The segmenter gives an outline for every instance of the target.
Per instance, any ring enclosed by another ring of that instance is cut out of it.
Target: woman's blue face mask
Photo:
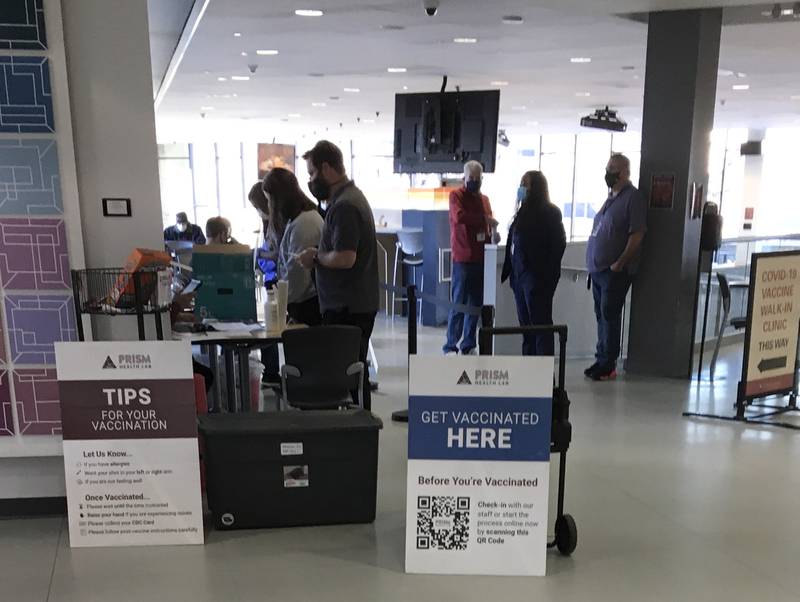
[[[527,188],[524,186],[520,185],[517,192],[517,199],[518,203],[522,203],[525,199],[527,195]]]

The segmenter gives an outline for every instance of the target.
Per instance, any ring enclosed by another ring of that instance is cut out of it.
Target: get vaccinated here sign
[[[553,358],[468,356],[435,358],[411,356],[409,374],[409,410],[406,563],[406,572],[421,573],[509,575],[545,575],[546,560],[550,432],[552,400]]]

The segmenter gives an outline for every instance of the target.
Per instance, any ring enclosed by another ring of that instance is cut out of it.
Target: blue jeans
[[[622,323],[622,312],[626,296],[631,283],[631,277],[625,272],[613,272],[609,269],[602,272],[592,273],[591,277],[595,311],[598,327],[598,340],[595,357],[598,364],[605,368],[615,368],[620,354],[620,343]]]
[[[553,325],[553,299],[558,281],[548,282],[541,279],[537,279],[531,275],[524,275],[515,279],[512,287],[515,297],[519,322],[521,326],[536,325]],[[545,334],[525,333],[523,337],[522,354],[526,356],[554,356],[554,337],[552,333]]]
[[[480,308],[483,303],[483,264],[454,262],[452,267],[451,290],[451,301],[457,304]],[[451,309],[448,320],[447,341],[443,348],[444,352],[458,352],[460,343],[460,350],[463,355],[476,348],[476,332],[479,319],[478,315],[466,315]]]

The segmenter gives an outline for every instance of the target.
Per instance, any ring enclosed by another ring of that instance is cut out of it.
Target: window
[[[190,145],[195,196],[195,219],[197,224],[204,228],[206,219],[219,215],[219,206],[215,144],[203,142]]]
[[[571,239],[580,240],[586,239],[590,236],[595,215],[602,207],[608,196],[608,189],[604,181],[605,169],[611,153],[612,140],[610,134],[602,133],[590,133],[577,135],[575,178],[574,211],[572,224]]]
[[[541,142],[541,170],[548,181],[551,201],[561,209],[563,214],[563,222],[569,240],[571,230],[573,199],[573,182],[575,158],[576,135],[543,135]]]
[[[163,144],[158,146],[159,162],[159,173],[163,223],[165,227],[174,224],[176,214],[182,211],[193,216],[194,197],[189,144]]]
[[[792,234],[800,232],[800,193],[794,171],[800,161],[800,151],[797,144],[800,130],[796,129],[767,130],[762,150],[763,164],[760,199],[755,209],[754,222],[758,235],[773,235]]]
[[[706,200],[717,204],[723,217],[723,237],[728,238],[739,236],[743,213],[742,196],[744,180],[744,160],[740,154],[740,145],[747,140],[747,129],[731,129],[729,130],[714,130],[711,135],[711,142],[709,154],[709,184]]]

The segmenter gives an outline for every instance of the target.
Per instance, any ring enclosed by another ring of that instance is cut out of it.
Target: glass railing
[[[711,269],[712,273],[710,292],[707,290],[708,272],[704,271],[701,275],[698,308],[696,319],[696,331],[695,342],[700,342],[706,295],[710,295],[709,301],[708,322],[706,333],[706,341],[717,338],[721,326],[722,306],[716,274],[718,272],[725,274],[730,282],[736,285],[731,288],[731,318],[745,316],[747,311],[748,291],[747,283],[749,279],[752,254],[800,249],[800,233],[775,236],[750,236],[723,239],[721,247],[715,254]],[[725,335],[735,335],[734,329],[728,329]]]

